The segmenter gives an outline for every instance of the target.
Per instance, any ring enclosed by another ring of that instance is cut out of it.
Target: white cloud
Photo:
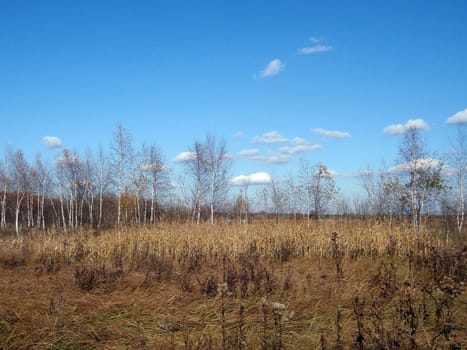
[[[289,154],[284,154],[272,152],[270,152],[266,155],[260,155],[250,158],[261,163],[262,164],[284,164],[290,162],[291,158],[293,157]]]
[[[341,139],[350,138],[351,136],[351,134],[347,132],[337,131],[333,131],[327,130],[320,128],[316,128],[312,130],[314,133],[320,136],[330,138],[337,138]]]
[[[446,124],[466,124],[467,122],[467,109],[462,110],[464,111],[460,111],[455,114],[447,119],[446,122]]]
[[[312,151],[319,150],[323,148],[323,146],[319,144],[298,144],[298,145],[291,147],[283,147],[279,149],[279,152],[283,154],[287,154],[291,155],[300,153],[304,153]]]
[[[52,148],[61,148],[62,146],[62,142],[60,138],[53,136],[44,136],[42,139],[42,141],[47,147]]]
[[[195,158],[195,154],[192,152],[180,152],[173,160],[173,162],[179,163],[181,162],[185,162],[191,160],[192,160]]]
[[[271,77],[278,74],[279,73],[285,68],[285,64],[284,64],[278,59],[274,59],[268,63],[264,69],[260,72],[258,77],[255,74],[254,78],[264,78]]]
[[[334,49],[333,47],[328,45],[316,44],[316,45],[309,47],[304,47],[299,49],[299,52],[303,54],[307,54],[320,53],[330,51]]]
[[[249,185],[262,185],[271,183],[271,179],[270,175],[264,172],[257,172],[259,173],[255,173],[248,175],[240,175],[230,180],[230,184],[234,186]]]
[[[299,137],[298,137],[296,137],[292,139],[291,142],[296,145],[305,145],[309,143],[303,138]]]
[[[444,169],[444,165],[442,161],[438,159],[430,158],[424,158],[422,159],[418,159],[415,161],[408,163],[402,163],[388,169],[389,174],[390,173],[398,173],[402,172],[407,171],[415,167],[415,169],[427,169],[432,168],[443,167]]]
[[[427,130],[428,126],[426,122],[422,119],[410,119],[404,124],[395,124],[387,126],[383,129],[384,134],[391,135],[396,135],[403,134],[409,130],[410,129],[422,129]]]
[[[236,138],[244,138],[245,136],[244,132],[240,131],[236,132],[233,136]]]
[[[346,172],[340,173],[331,171],[331,173],[333,176],[340,177],[349,177],[347,178],[354,177],[359,177],[368,175],[368,171],[366,170],[362,170],[364,171],[350,172]]]
[[[232,160],[236,157],[232,154],[228,153],[224,153],[223,158],[225,160]]]
[[[251,157],[256,156],[260,154],[260,151],[257,149],[246,149],[238,152],[237,155],[240,157]]]
[[[309,40],[310,42],[315,43],[315,44],[320,42],[320,39],[319,39],[315,37],[310,37]]]
[[[283,143],[288,141],[288,139],[282,136],[276,131],[270,131],[272,132],[267,132],[261,135],[256,136],[252,139],[251,143],[261,143],[268,144]]]

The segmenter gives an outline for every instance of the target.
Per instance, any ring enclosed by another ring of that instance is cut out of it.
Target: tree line
[[[22,150],[7,149],[0,163],[0,230],[14,230],[19,238],[23,230],[32,228],[43,229],[75,230],[84,226],[102,228],[131,224],[154,225],[161,221],[203,222],[208,221],[213,224],[221,218],[247,223],[251,220],[253,212],[261,212],[277,221],[285,214],[307,220],[319,220],[326,214],[371,216],[385,218],[390,223],[394,220],[410,220],[416,233],[422,223],[424,213],[440,212],[456,217],[457,228],[461,233],[464,223],[465,201],[464,197],[466,140],[464,127],[459,127],[458,135],[444,163],[432,156],[417,128],[410,128],[401,136],[398,166],[375,171],[369,168],[361,172],[360,181],[365,196],[355,196],[352,203],[342,197],[331,172],[325,164],[302,159],[296,175],[281,179],[271,179],[270,183],[257,187],[252,200],[249,189],[250,183],[246,180],[234,191],[230,182],[233,159],[228,153],[225,139],[210,135],[193,143],[183,159],[184,172],[176,180],[164,157],[162,150],[155,144],[145,145],[135,149],[131,133],[120,124],[116,125],[108,152],[101,146],[95,154],[88,150],[83,156],[66,148],[61,149],[52,165],[38,154],[33,162],[28,162]]]

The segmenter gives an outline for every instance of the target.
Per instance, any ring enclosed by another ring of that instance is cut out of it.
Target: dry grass
[[[317,349],[321,348],[378,349],[418,348],[461,349],[467,340],[465,333],[466,296],[463,285],[467,269],[467,248],[461,244],[451,247],[425,233],[417,241],[409,228],[400,225],[389,229],[387,225],[360,221],[328,221],[310,225],[287,223],[276,225],[262,223],[247,225],[161,225],[155,228],[126,228],[100,233],[89,231],[64,235],[56,232],[30,234],[28,239],[0,241],[0,348],[5,349],[257,349]]]

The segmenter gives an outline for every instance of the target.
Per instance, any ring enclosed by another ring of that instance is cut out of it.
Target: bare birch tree
[[[3,163],[0,167],[0,183],[2,192],[1,197],[0,205],[1,205],[0,213],[1,217],[0,222],[0,228],[5,229],[7,228],[7,210],[6,212],[7,206],[7,196],[10,184],[10,176],[9,172],[11,156],[11,153],[9,149],[6,150],[4,158]]]
[[[304,197],[303,202],[305,203],[306,215],[308,221],[311,217],[313,198],[312,186],[313,182],[312,169],[310,164],[307,160],[301,159],[299,167],[299,186]]]
[[[41,156],[39,154],[36,158],[35,167],[35,171],[37,175],[37,187],[36,191],[37,197],[37,226],[43,230],[47,229],[46,228],[45,213],[45,201],[46,197],[50,192],[52,184],[52,177],[49,165],[43,161]]]
[[[459,125],[457,131],[457,136],[451,150],[448,154],[448,164],[449,164],[454,176],[455,182],[457,201],[457,208],[456,219],[458,232],[461,232],[464,224],[465,210],[465,188],[467,165],[467,137],[465,125]]]
[[[22,151],[16,151],[13,155],[11,168],[12,172],[11,180],[14,186],[14,190],[16,195],[15,212],[15,230],[18,238],[20,238],[20,228],[19,217],[22,203],[24,198],[25,198],[29,179],[28,180],[29,172],[29,166],[26,160]]]
[[[128,179],[129,170],[131,166],[133,151],[132,138],[129,132],[123,127],[121,123],[118,123],[113,134],[113,140],[111,146],[112,157],[111,161],[112,167],[112,171],[116,188],[117,196],[117,224],[120,225],[121,221],[122,198]]]
[[[313,209],[316,219],[320,220],[322,215],[328,208],[331,202],[335,197],[338,192],[337,187],[331,173],[325,165],[321,163],[318,163],[314,165],[310,165],[307,161],[302,160],[299,169],[300,186],[305,196],[307,217],[310,218],[311,210]]]
[[[376,214],[378,209],[378,196],[379,188],[377,178],[374,170],[368,166],[366,169],[360,172],[360,183],[365,192],[366,196],[365,210],[365,214],[372,216]]]
[[[106,155],[102,146],[99,146],[97,157],[96,172],[96,183],[98,195],[98,214],[97,225],[99,229],[102,223],[103,217],[103,206],[104,194],[107,189],[110,180],[109,165],[109,161]]]
[[[160,207],[162,200],[167,193],[171,186],[168,166],[165,163],[161,149],[156,145],[154,144],[149,146],[144,146],[142,151],[143,155],[141,167],[146,174],[149,183],[150,199],[150,211],[149,220],[150,224],[154,224],[160,220]]]
[[[211,224],[214,224],[214,217],[217,206],[225,199],[228,194],[229,185],[228,183],[228,179],[231,163],[227,153],[226,143],[224,139],[216,139],[216,137],[212,135],[207,135],[204,147],[205,153],[205,159],[208,185],[209,187],[209,195],[210,217]]]
[[[443,181],[441,174],[442,164],[435,160],[429,156],[424,143],[417,128],[409,128],[404,134],[400,145],[399,152],[402,163],[400,167],[401,172],[406,178],[405,186],[408,191],[408,196],[410,205],[412,225],[416,233],[420,227],[422,210],[430,198],[440,193],[444,187]]]
[[[190,150],[190,158],[186,162],[188,173],[192,177],[193,181],[193,194],[192,217],[192,221],[199,224],[201,219],[201,210],[203,198],[205,194],[206,190],[207,177],[206,166],[205,147],[200,142],[196,141],[195,142]]]
[[[273,205],[273,207],[275,218],[275,223],[278,224],[279,220],[280,214],[282,214],[287,204],[287,195],[285,190],[279,181],[272,179],[271,182],[271,201]]]

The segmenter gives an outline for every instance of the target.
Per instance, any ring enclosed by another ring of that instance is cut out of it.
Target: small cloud
[[[242,150],[237,153],[237,156],[242,157],[251,157],[256,156],[260,154],[260,151],[257,149],[245,149],[247,150]]]
[[[426,122],[422,119],[413,119],[415,120],[410,119],[404,124],[396,124],[390,125],[384,128],[383,130],[384,134],[389,135],[398,135],[403,134],[409,130],[410,129],[419,129],[428,130],[428,126]]]
[[[250,175],[240,175],[236,177],[235,177],[229,181],[231,185],[235,186],[250,185],[262,185],[271,183],[271,179],[270,175],[264,172],[257,172],[259,173],[254,173]]]
[[[290,162],[292,158],[293,157],[289,154],[285,154],[272,152],[270,152],[266,155],[258,155],[251,158],[252,159],[262,164],[285,164]]]
[[[296,145],[305,145],[309,143],[303,138],[299,137],[298,137],[296,137],[292,139],[291,142]]]
[[[310,42],[315,43],[315,44],[320,42],[320,39],[319,39],[315,37],[310,37],[309,40]]]
[[[316,134],[323,137],[330,138],[346,139],[351,137],[351,134],[347,132],[337,131],[333,131],[327,130],[320,128],[316,128],[312,130],[315,134]]]
[[[235,156],[234,155],[229,153],[225,153],[223,156],[223,159],[226,160],[234,160],[235,158]]]
[[[257,78],[264,78],[271,77],[278,74],[279,73],[283,70],[285,69],[285,64],[284,64],[278,59],[273,59],[273,60],[269,62],[266,66],[259,74],[259,76],[254,76],[255,80]]]
[[[444,164],[441,160],[432,158],[424,158],[422,159],[418,159],[412,162],[406,163],[402,163],[388,169],[389,174],[390,173],[399,173],[407,171],[415,167],[415,169],[423,169],[436,168],[440,167],[444,168]]]
[[[60,138],[53,136],[44,136],[42,139],[42,141],[47,147],[52,148],[61,148],[62,146],[62,142]]]
[[[245,137],[245,133],[241,131],[239,131],[233,134],[235,135],[232,135],[236,138],[240,138],[240,139]]]
[[[309,47],[304,47],[299,49],[299,52],[302,54],[309,54],[320,53],[330,51],[334,49],[332,46],[326,45],[319,44]]]
[[[195,154],[192,152],[188,152],[188,151],[186,152],[182,152],[177,155],[173,160],[173,162],[179,163],[189,161],[195,159]]]
[[[305,153],[307,152],[319,150],[323,148],[323,146],[319,144],[312,144],[314,145],[308,144],[301,144],[291,147],[283,147],[279,149],[279,152],[283,154],[287,154],[291,155],[301,153]]]
[[[288,141],[288,139],[282,136],[276,131],[270,131],[272,132],[267,132],[261,135],[257,136],[256,136],[252,139],[251,143],[264,144],[268,144],[283,143]]]
[[[464,111],[460,111],[455,114],[447,119],[446,122],[446,124],[467,124],[467,109],[462,110]]]
[[[333,171],[331,171],[331,175],[338,177],[345,177],[349,178],[356,177],[368,176],[369,173],[368,170],[361,170],[363,171],[351,172],[346,172],[340,173]]]

